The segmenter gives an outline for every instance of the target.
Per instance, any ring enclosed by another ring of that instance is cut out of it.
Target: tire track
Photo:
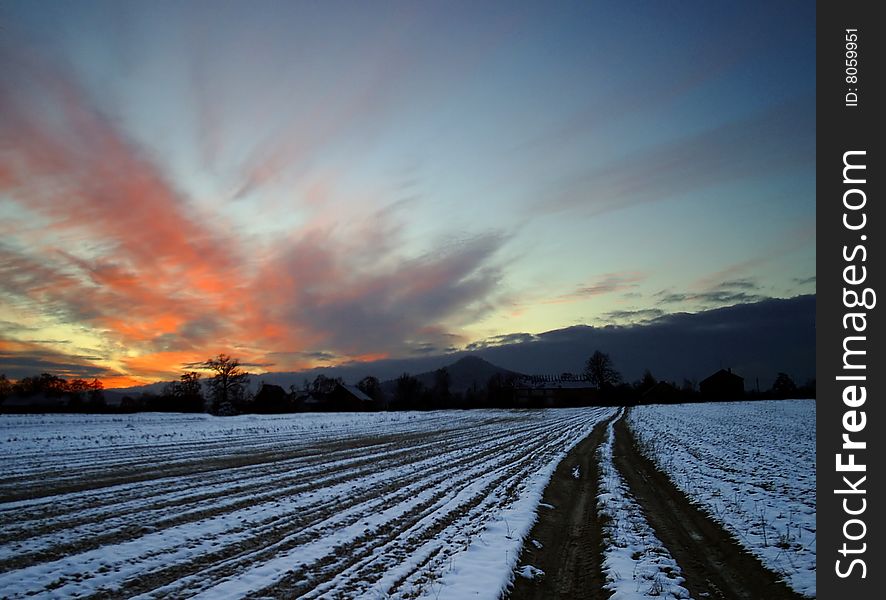
[[[614,416],[597,424],[589,435],[560,462],[544,494],[536,523],[524,543],[518,564],[528,564],[543,570],[544,576],[531,579],[517,577],[505,598],[512,600],[549,600],[553,598],[599,600],[608,598],[611,594],[603,588],[606,580],[602,570],[603,535],[602,522],[597,510],[597,498],[599,486],[599,466],[597,462],[597,450],[604,438],[607,426]],[[580,477],[574,477],[576,466]]]
[[[656,534],[679,564],[685,578],[684,585],[695,598],[710,598],[716,600],[799,600],[803,597],[792,590],[773,573],[763,567],[759,560],[748,553],[718,524],[689,502],[685,495],[637,449],[633,435],[626,423],[626,419],[622,419],[615,424],[614,461],[621,475],[628,484],[635,499],[639,503]]]

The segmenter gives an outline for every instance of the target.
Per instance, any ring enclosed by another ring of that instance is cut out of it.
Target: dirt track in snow
[[[686,580],[683,584],[695,599],[730,600],[797,600],[805,597],[791,589],[743,548],[718,524],[691,503],[683,493],[637,449],[632,433],[622,417],[615,425],[614,462],[656,534],[680,565]],[[539,507],[539,518],[524,545],[519,565],[530,564],[544,571],[545,575],[531,580],[517,576],[508,600],[606,599],[611,593],[604,589],[605,576],[602,570],[602,524],[596,509],[599,469],[595,459],[596,450],[604,435],[606,423],[602,423],[562,461],[545,492],[543,502],[555,508]],[[580,466],[581,478],[573,477],[573,467]],[[533,540],[542,543],[542,549],[535,546]]]
[[[602,523],[596,507],[599,484],[599,471],[596,459],[597,448],[605,437],[607,420],[596,426],[592,433],[569,453],[558,466],[544,494],[538,520],[530,533],[521,555],[520,564],[529,564],[545,571],[545,576],[529,580],[518,576],[508,597],[512,600],[588,599],[608,598],[609,594],[603,587],[606,581],[601,566],[602,548]],[[541,543],[540,550],[531,540]],[[574,475],[577,466],[579,477]]]
[[[689,502],[685,495],[636,448],[634,439],[624,418],[615,424],[616,433],[614,455],[616,466],[629,485],[635,498],[642,507],[650,524],[681,567],[686,581],[684,585],[695,598],[710,598],[716,600],[794,600],[804,597],[792,590],[739,545],[722,527]]]

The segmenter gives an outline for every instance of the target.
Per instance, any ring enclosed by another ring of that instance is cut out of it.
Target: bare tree
[[[239,360],[224,354],[219,354],[218,356],[207,360],[201,366],[215,374],[208,382],[211,394],[212,402],[211,412],[215,414],[224,415],[234,414],[235,410],[234,404],[242,399],[245,394],[245,389],[248,384],[249,374],[240,368]]]
[[[5,374],[0,374],[0,403],[2,403],[5,398],[12,393],[13,389],[12,383],[7,378]]]
[[[179,383],[181,395],[185,397],[198,397],[202,398],[202,386],[200,381],[201,375],[200,373],[193,371],[192,371],[181,374]]]
[[[204,401],[200,379],[202,374],[194,371],[190,371],[182,374],[179,381],[169,383],[164,388],[161,397],[161,406],[157,410],[163,410],[189,412],[202,412],[204,408]]]
[[[432,392],[433,398],[435,402],[441,405],[444,405],[450,401],[451,395],[451,376],[447,368],[443,367],[434,371],[434,380]]]
[[[641,394],[645,393],[655,386],[658,382],[649,369],[647,368],[644,372],[642,379],[634,384],[635,389]]]
[[[417,408],[424,390],[422,382],[415,377],[407,373],[403,373],[396,381],[396,385],[394,393],[394,403],[397,410],[412,410]]]
[[[382,392],[380,383],[377,377],[369,375],[358,381],[357,386],[361,391],[374,400],[380,400],[382,397]]]
[[[797,396],[797,386],[791,377],[787,374],[783,372],[779,372],[776,377],[772,386],[771,392],[775,398],[792,398]]]
[[[597,387],[601,389],[607,389],[615,386],[619,384],[621,380],[621,374],[614,368],[612,360],[608,354],[596,350],[586,363],[586,373],[590,381]]]

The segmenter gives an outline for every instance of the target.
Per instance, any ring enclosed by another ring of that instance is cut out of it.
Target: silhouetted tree
[[[514,387],[515,381],[512,376],[506,376],[499,372],[492,375],[487,382],[486,393],[486,398],[488,406],[495,408],[505,408],[514,405]]]
[[[798,397],[806,399],[812,399],[816,398],[816,378],[811,378],[806,381],[802,386],[798,388],[797,393]]]
[[[333,392],[339,384],[343,384],[342,378],[331,378],[323,374],[318,374],[310,386],[310,393],[318,397],[322,397],[327,396]]]
[[[374,400],[377,401],[381,400],[383,395],[381,385],[377,377],[369,375],[363,378],[357,384],[358,389]]]
[[[216,357],[209,359],[202,364],[203,368],[214,373],[213,377],[208,383],[210,389],[212,402],[211,413],[219,415],[230,415],[236,412],[235,405],[244,400],[249,378],[249,374],[240,368],[239,359],[233,358],[225,354],[220,354]]]
[[[5,374],[0,374],[0,405],[4,401],[6,397],[10,395],[12,392],[13,387],[11,382],[7,378]]]
[[[44,373],[39,376],[26,377],[22,379],[15,384],[14,389],[17,393],[28,396],[38,394],[43,394],[47,396],[60,396],[68,391],[68,384],[66,380],[60,377],[48,373]]]
[[[643,376],[635,385],[636,391],[641,395],[645,393],[654,387],[658,382],[649,369],[645,369]]]
[[[796,396],[797,388],[796,384],[788,374],[779,371],[772,386],[772,394],[777,398],[791,398]]]
[[[601,389],[609,389],[620,383],[621,379],[620,373],[614,368],[613,363],[609,355],[598,350],[593,353],[586,363],[586,373],[591,383]]]
[[[198,398],[202,401],[202,393],[201,374],[195,371],[191,371],[181,375],[179,384],[181,395],[186,398]]]
[[[67,390],[72,394],[84,394],[90,390],[90,383],[83,379],[78,378],[70,381],[67,385]]]
[[[125,395],[121,400],[119,408],[119,411],[125,413],[133,413],[138,411],[144,408],[144,406],[140,399]]]
[[[170,383],[165,386],[160,397],[156,399],[157,405],[153,410],[180,412],[203,412],[205,400],[202,393],[201,374],[193,371],[181,375],[179,381]]]
[[[103,411],[107,408],[104,396],[104,387],[102,382],[99,379],[95,378],[87,384],[87,404],[85,407],[86,411],[99,412]]]
[[[486,404],[486,390],[480,390],[475,380],[464,392],[462,403],[464,408],[477,408]]]
[[[395,405],[398,410],[408,410],[418,408],[422,395],[423,387],[420,381],[415,377],[407,373],[403,373],[396,381],[394,400]]]
[[[435,371],[434,376],[434,382],[432,390],[432,401],[435,408],[442,408],[447,407],[451,399],[451,377],[447,368],[443,367]]]
[[[98,412],[105,411],[106,407],[102,391],[103,387],[102,383],[97,378],[90,381],[79,378],[69,381],[64,378],[48,373],[44,373],[38,376],[26,377],[14,383],[9,382],[4,376],[0,386],[5,388],[7,394],[15,394],[26,397],[35,395],[53,399],[51,410],[73,412],[79,412],[83,411]],[[42,409],[47,410],[47,403],[41,403]]]

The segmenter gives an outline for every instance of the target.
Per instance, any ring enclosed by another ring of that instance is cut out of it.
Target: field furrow
[[[445,585],[458,585],[459,567],[481,555],[496,586],[488,595],[493,599],[505,584],[547,479],[561,457],[612,411],[604,408],[551,411],[485,411],[274,416],[221,419],[201,415],[65,416],[10,417],[0,420],[0,438],[8,441],[2,453],[8,464],[0,481],[0,587],[11,599],[33,595],[160,598],[296,596],[309,598],[434,596]]]
[[[628,420],[642,450],[674,484],[768,568],[781,576],[792,589],[807,596],[815,596],[816,537],[815,403],[812,399],[770,401],[639,406],[632,409]]]

